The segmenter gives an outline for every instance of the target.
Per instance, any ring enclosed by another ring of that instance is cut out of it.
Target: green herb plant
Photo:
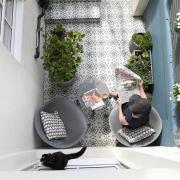
[[[145,90],[149,89],[148,88],[148,85],[152,83],[152,75],[150,56],[150,52],[146,51],[143,51],[145,52],[141,52],[143,53],[137,56],[134,55],[129,58],[128,62],[125,66],[141,77],[144,83]]]
[[[132,37],[133,42],[142,50],[152,50],[152,46],[153,46],[152,42],[152,38],[150,32],[145,32],[147,33],[135,33]]]
[[[42,59],[44,60],[43,64],[43,68],[49,73],[49,78],[51,82],[55,83],[60,84],[73,78],[75,75],[77,71],[78,66],[81,64],[82,60],[81,55],[83,52],[83,48],[82,41],[85,34],[81,32],[66,31],[64,27],[60,24],[57,24],[50,34],[45,33],[47,34],[44,35],[45,41],[43,48],[43,54]]]
[[[180,102],[180,84],[177,83],[173,85],[172,92],[174,97],[177,102]]]

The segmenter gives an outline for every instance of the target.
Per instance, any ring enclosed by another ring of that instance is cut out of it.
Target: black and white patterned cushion
[[[45,132],[48,139],[50,140],[54,139],[58,139],[67,137],[67,134],[64,124],[59,115],[58,112],[50,113],[46,113],[48,112],[41,111],[40,113],[42,122],[44,129]]]
[[[155,130],[152,128],[148,126],[142,126],[142,127],[134,129],[130,129],[126,127],[124,127],[117,132],[130,143],[135,143],[150,136],[154,133],[155,133]]]

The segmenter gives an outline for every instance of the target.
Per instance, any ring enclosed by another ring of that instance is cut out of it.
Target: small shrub
[[[125,65],[127,68],[131,70],[135,73],[141,77],[144,83],[145,90],[149,89],[148,88],[148,85],[152,83],[152,77],[151,66],[150,55],[148,51],[143,51],[145,52],[141,52],[143,53],[137,56],[134,55],[129,58],[128,62],[129,63]]]
[[[153,45],[152,42],[152,38],[150,32],[145,32],[147,33],[135,33],[132,37],[133,42],[142,50],[151,50]]]
[[[176,15],[175,26],[176,30],[180,30],[180,10]]]
[[[172,92],[174,97],[177,102],[180,102],[180,84],[176,83],[178,84],[173,85],[173,90],[172,88],[173,91]]]
[[[85,35],[81,32],[66,31],[64,27],[60,24],[59,24],[55,26],[55,27],[51,33],[52,34],[45,34],[44,39],[45,37],[45,41],[43,49],[43,54],[42,59],[44,60],[43,67],[44,69],[48,71],[50,81],[54,83],[60,84],[64,82],[69,80],[75,76],[77,69],[77,68],[80,64],[82,60],[81,57],[82,52],[83,54],[83,49],[82,40]]]

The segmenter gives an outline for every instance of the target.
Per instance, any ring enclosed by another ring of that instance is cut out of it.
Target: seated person
[[[147,97],[144,91],[143,84],[142,80],[139,85],[140,95],[134,94],[136,95],[132,95],[129,99],[129,102],[122,104],[121,100],[119,99],[117,100],[119,112],[119,120],[122,125],[134,129],[132,128],[137,128],[142,126],[146,124],[149,120],[149,115],[151,111],[151,104],[148,102]],[[110,95],[114,97],[118,97],[117,92],[111,92]]]

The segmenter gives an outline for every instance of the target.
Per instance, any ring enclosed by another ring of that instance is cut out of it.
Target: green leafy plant
[[[82,42],[84,35],[85,37],[84,33],[80,32],[66,31],[64,27],[60,24],[57,24],[50,34],[46,34],[44,35],[45,41],[43,48],[43,54],[42,59],[44,60],[43,67],[44,69],[48,71],[50,80],[51,82],[60,84],[73,78],[77,72],[77,68],[80,64],[82,60],[81,55],[83,52],[83,47]]]
[[[152,83],[152,78],[151,65],[150,56],[150,52],[146,51],[143,51],[145,52],[141,52],[143,53],[137,56],[138,55],[135,55],[131,56],[128,61],[128,64],[125,65],[127,68],[131,70],[135,73],[141,77],[144,83],[145,90],[148,89],[148,85]]]
[[[132,37],[133,42],[142,50],[151,50],[153,45],[152,42],[152,38],[150,32],[145,32],[147,33],[135,33]]]
[[[174,97],[177,102],[180,102],[180,84],[177,83],[173,85],[172,92]]]
[[[180,30],[180,10],[176,15],[175,26],[176,30]]]

